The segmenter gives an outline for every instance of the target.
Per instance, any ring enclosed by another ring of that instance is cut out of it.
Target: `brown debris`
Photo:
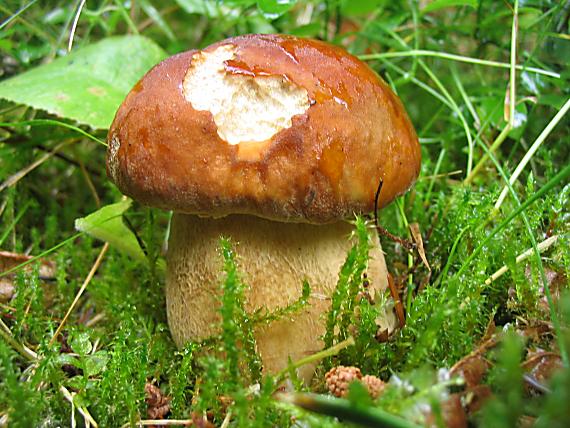
[[[6,251],[0,251],[0,274],[19,265],[32,259],[34,257],[28,255],[15,253]],[[40,277],[44,279],[52,279],[55,275],[55,265],[53,261],[45,260],[40,260],[40,264],[39,273]]]
[[[486,353],[497,345],[497,339],[495,333],[495,325],[492,320],[488,323],[486,331],[477,348],[459,361],[451,368],[450,372],[451,376],[459,376],[463,378],[465,382],[465,390],[457,395],[461,398],[463,407],[466,414],[470,415],[480,410],[487,400],[492,396],[492,392],[489,386],[481,383],[492,365],[485,357]]]
[[[13,282],[11,278],[1,277],[0,280],[0,303],[6,303],[10,301],[14,295],[15,289]]]
[[[198,428],[216,428],[214,424],[208,420],[208,419],[206,415],[201,415],[197,412],[192,412],[191,419],[192,417],[192,426],[194,426]]]
[[[451,394],[448,399],[441,403],[441,412],[445,426],[448,428],[467,428],[468,424],[466,414],[461,402],[461,394]],[[438,427],[440,426],[434,414],[431,411],[427,413],[425,427]]]
[[[170,402],[171,398],[163,395],[162,391],[156,386],[150,383],[145,384],[145,401],[147,405],[147,414],[150,419],[163,419],[167,416],[170,411]]]
[[[365,387],[367,388],[368,392],[373,399],[377,399],[383,393],[385,388],[386,388],[386,384],[381,380],[375,376],[365,375],[361,380]]]
[[[431,268],[429,264],[425,253],[423,241],[420,229],[418,223],[411,223],[409,226],[412,237],[416,245],[416,248],[421,259],[426,268],[431,271]]]
[[[388,329],[387,328],[383,328],[379,327],[374,338],[380,343],[384,343],[388,341],[390,337],[390,333]]]
[[[403,305],[397,288],[394,282],[392,275],[388,272],[388,280],[389,290],[393,299],[395,303],[395,308],[396,312],[399,322],[401,328],[403,328],[405,324],[405,313]]]
[[[348,394],[350,384],[354,381],[360,381],[366,388],[371,397],[374,399],[378,398],[383,392],[386,386],[384,382],[375,376],[369,375],[363,376],[359,368],[352,366],[337,366],[328,371],[325,376],[325,381],[330,393],[339,398],[345,398]]]
[[[0,251],[0,273],[5,272],[33,258],[33,256],[5,251]],[[10,274],[6,276],[0,277],[0,303],[8,303],[13,297],[15,292],[14,281],[14,274]],[[39,269],[39,277],[42,279],[54,279],[56,270],[54,261],[46,260],[39,260],[40,264]],[[31,270],[31,264],[22,268],[28,272]]]
[[[446,426],[449,428],[465,428],[468,426],[466,413],[462,405],[461,398],[461,394],[452,394],[442,405],[442,411]]]
[[[546,386],[556,371],[560,370],[563,366],[560,355],[552,352],[547,352],[540,350],[532,352],[529,352],[527,360],[522,365],[523,369],[539,384]]]
[[[546,321],[538,320],[532,320],[523,327],[517,330],[520,335],[526,338],[528,338],[529,342],[539,346],[542,343],[546,343],[552,337],[553,333],[553,327],[551,323]]]
[[[475,387],[480,384],[484,376],[491,365],[487,360],[480,355],[476,355],[472,356],[468,356],[459,361],[451,370],[451,374],[461,376],[465,381],[467,388]]]
[[[469,388],[462,394],[465,407],[468,414],[472,414],[480,410],[486,402],[492,395],[492,391],[488,385],[476,385]]]
[[[564,273],[555,270],[551,268],[545,267],[545,274],[549,290],[554,304],[556,305],[560,297],[561,290],[564,289],[568,281]],[[548,315],[549,320],[550,310],[541,278],[539,281],[541,285],[540,290],[540,299],[538,305],[542,312]],[[532,281],[532,276],[530,266],[525,269],[525,275],[529,281]]]
[[[351,382],[362,379],[362,374],[359,368],[351,366],[337,366],[328,371],[325,375],[325,381],[330,393],[337,397],[345,397],[348,393],[349,386]]]

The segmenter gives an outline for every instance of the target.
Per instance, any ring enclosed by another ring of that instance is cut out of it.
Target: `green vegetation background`
[[[570,376],[567,348],[570,301],[564,297],[570,268],[569,227],[569,73],[569,1],[413,0],[328,0],[129,1],[3,2],[0,6],[0,249],[19,254],[41,255],[52,264],[51,273],[45,279],[40,260],[9,272],[11,257],[3,255],[1,279],[10,297],[0,301],[0,423],[15,427],[82,425],[90,417],[101,426],[120,426],[146,419],[145,384],[154,383],[171,398],[169,418],[188,420],[207,411],[217,426],[225,420],[232,426],[335,426],[342,423],[331,417],[315,415],[274,399],[277,377],[259,378],[258,359],[250,346],[236,346],[251,339],[252,321],[243,310],[243,285],[239,275],[239,258],[226,240],[220,243],[225,272],[221,272],[223,338],[177,350],[168,334],[163,296],[163,248],[169,213],[123,202],[76,224],[76,220],[121,200],[121,195],[105,176],[105,131],[124,95],[146,70],[167,55],[204,46],[229,36],[257,32],[279,32],[324,39],[341,45],[365,59],[403,99],[422,143],[422,173],[414,189],[380,214],[380,223],[395,235],[410,238],[409,224],[419,223],[431,271],[397,243],[382,239],[390,269],[401,288],[407,324],[385,341],[375,340],[377,307],[355,300],[366,268],[370,229],[358,218],[358,243],[347,256],[333,305],[337,316],[329,318],[328,347],[353,336],[356,343],[325,359],[309,389],[293,382],[296,389],[324,393],[323,371],[337,364],[354,365],[391,383],[387,394],[374,404],[354,390],[352,410],[357,418],[380,409],[401,416],[407,424],[425,424],[425,407],[441,417],[441,404],[457,384],[439,373],[477,349],[489,326],[511,334],[487,356],[493,368],[485,378],[496,397],[482,412],[467,415],[473,425],[514,426],[529,418],[538,426],[563,426],[569,415]],[[537,348],[554,352],[564,368],[555,376],[544,381],[542,393],[528,392],[520,363]],[[112,242],[93,278],[66,322],[60,340],[51,340],[103,247],[99,238]],[[522,338],[529,325],[547,328],[537,339]],[[228,358],[202,357],[201,349],[219,347]],[[98,229],[102,214],[119,220]],[[508,271],[495,281],[486,280],[506,265]],[[111,237],[118,233],[127,237],[122,247]],[[512,175],[516,174],[504,198],[500,195]],[[531,248],[530,256],[517,263],[517,257]],[[289,310],[304,305],[303,295]],[[437,416],[434,424],[446,424]]]

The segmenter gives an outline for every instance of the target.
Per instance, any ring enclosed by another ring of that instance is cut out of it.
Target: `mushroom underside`
[[[291,304],[301,296],[303,282],[307,280],[311,288],[310,304],[298,313],[265,325],[255,327],[254,332],[264,371],[274,373],[286,367],[289,359],[295,361],[319,351],[323,345],[321,338],[325,332],[325,315],[330,306],[330,298],[336,286],[340,269],[353,243],[349,238],[354,226],[346,222],[322,225],[277,222],[246,215],[233,215],[217,219],[175,213],[172,220],[167,260],[166,299],[169,325],[174,340],[179,347],[191,340],[200,340],[214,334],[220,318],[218,299],[223,261],[219,251],[219,240],[221,236],[230,238],[237,254],[239,267],[245,285],[246,311],[251,312],[263,307],[270,312]],[[383,253],[378,240],[374,237],[367,274],[370,280],[370,293],[379,293],[387,288],[387,272]],[[299,370],[299,375],[307,381],[312,375],[314,366],[305,366]]]

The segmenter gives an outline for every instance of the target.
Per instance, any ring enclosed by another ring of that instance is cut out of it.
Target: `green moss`
[[[109,36],[124,35],[135,28],[172,54],[238,34],[257,32],[297,33],[346,44],[354,54],[382,54],[367,61],[393,87],[405,104],[421,140],[422,172],[413,190],[380,212],[380,223],[397,236],[409,237],[408,223],[419,223],[431,272],[398,244],[382,238],[389,268],[401,288],[406,310],[405,326],[381,344],[376,338],[376,318],[391,304],[388,292],[373,303],[361,298],[373,232],[362,217],[355,218],[354,246],[347,254],[326,320],[325,346],[330,347],[352,336],[356,344],[323,361],[313,385],[302,385],[291,370],[290,379],[294,390],[324,392],[322,371],[336,364],[358,365],[364,373],[393,379],[384,397],[366,406],[394,412],[416,423],[418,414],[404,410],[430,407],[438,420],[444,415],[441,397],[458,386],[438,378],[438,369],[448,368],[477,348],[489,322],[511,331],[528,324],[550,325],[558,313],[562,328],[542,336],[536,346],[555,352],[569,348],[567,301],[562,296],[570,278],[569,200],[568,175],[549,185],[550,189],[495,233],[497,227],[520,205],[510,194],[496,213],[495,203],[507,179],[532,145],[568,99],[567,44],[567,15],[564,2],[550,0],[520,3],[516,61],[527,68],[516,73],[517,124],[469,185],[464,183],[471,156],[476,165],[503,129],[508,69],[442,58],[439,53],[508,63],[514,2],[478,2],[478,6],[446,6],[434,11],[420,9],[418,2],[296,2],[295,7],[252,1],[219,2],[206,9],[189,2],[154,4],[162,20],[134,1],[133,14],[118,4],[85,5],[73,35],[75,50]],[[263,308],[249,315],[244,309],[247,278],[240,273],[238,259],[229,240],[221,240],[220,322],[218,335],[178,351],[168,333],[164,295],[164,250],[170,214],[135,204],[125,215],[149,261],[140,264],[111,247],[68,320],[58,341],[47,345],[94,263],[102,244],[84,234],[59,247],[47,257],[56,265],[54,278],[38,278],[39,264],[33,263],[13,276],[1,276],[15,292],[12,299],[0,302],[0,318],[10,331],[0,341],[0,420],[9,419],[9,426],[69,426],[72,406],[60,393],[65,386],[102,426],[120,426],[146,417],[144,385],[150,381],[172,398],[170,418],[191,418],[193,412],[209,412],[218,426],[230,411],[230,426],[342,426],[332,418],[310,414],[275,400],[276,378],[261,375],[253,330],[256,325],[272,322],[307,309],[313,284],[304,283],[301,297],[286,307],[270,313]],[[20,125],[28,119],[67,119],[0,100],[0,184],[10,183],[0,194],[0,249],[35,256],[56,247],[75,234],[74,220],[120,199],[120,192],[105,178],[105,148],[63,127]],[[485,380],[497,395],[481,416],[469,415],[472,425],[514,426],[522,414],[536,417],[536,426],[564,426],[568,419],[569,376],[567,367],[545,383],[551,392],[535,396],[523,389],[519,362],[525,358],[524,345],[509,335],[496,353],[487,357],[497,366]],[[34,3],[16,17],[21,3],[10,0],[1,6],[3,15],[15,18],[0,28],[0,46],[5,57],[0,72],[4,79],[45,63],[64,52],[77,9],[67,2]],[[531,199],[568,165],[568,120],[560,119],[513,186],[521,205]],[[518,256],[553,234],[559,240],[541,256],[517,262]],[[559,281],[552,285],[556,311],[545,310],[543,272]],[[18,353],[24,345],[39,353],[37,362]],[[489,283],[488,278],[505,265],[509,271]],[[103,140],[107,131],[83,129]],[[63,142],[69,143],[53,155],[48,153]],[[418,50],[436,52],[436,57],[418,54]],[[529,66],[545,70],[550,76],[534,72]],[[467,132],[475,142],[470,148]]]

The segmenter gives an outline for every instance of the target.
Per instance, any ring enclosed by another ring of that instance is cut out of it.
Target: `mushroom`
[[[108,135],[107,173],[123,193],[147,205],[174,211],[167,255],[166,297],[169,326],[177,346],[212,335],[219,318],[217,308],[222,261],[218,254],[219,236],[232,237],[247,288],[246,295],[248,312],[264,307],[268,312],[288,305],[300,297],[304,280],[310,283],[312,292],[309,307],[297,314],[254,329],[265,372],[275,372],[285,367],[290,357],[294,361],[320,349],[325,328],[324,313],[328,310],[339,272],[351,244],[349,237],[353,226],[345,220],[357,213],[372,213],[378,184],[383,181],[378,207],[384,206],[411,186],[419,174],[420,150],[415,131],[398,97],[368,66],[341,48],[319,41],[281,35],[248,35],[224,40],[199,51],[193,50],[170,57],[150,70],[133,88],[119,108]],[[380,244],[375,237],[368,270],[372,290],[381,291],[387,287],[386,268]],[[300,376],[311,377],[310,366]]]

